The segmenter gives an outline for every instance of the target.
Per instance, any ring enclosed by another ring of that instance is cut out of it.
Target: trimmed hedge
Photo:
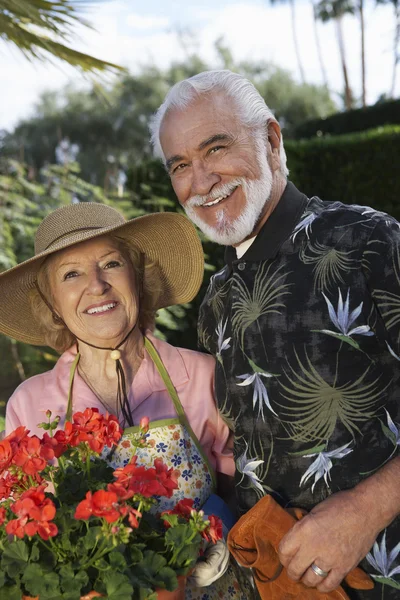
[[[400,100],[392,100],[378,103],[368,107],[335,114],[323,119],[315,119],[304,122],[295,128],[292,138],[296,139],[311,138],[317,135],[338,135],[364,131],[375,128],[387,125],[400,125]]]
[[[366,205],[390,214],[400,221],[400,177],[398,171],[400,160],[400,126],[391,126],[355,134],[298,141],[286,141],[285,146],[288,157],[288,164],[290,171],[290,178],[300,190],[309,196],[316,195],[325,200],[339,201],[350,204]]]

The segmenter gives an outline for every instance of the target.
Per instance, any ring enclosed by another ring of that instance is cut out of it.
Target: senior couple
[[[0,331],[22,342],[51,346],[61,354],[54,368],[21,384],[7,404],[6,433],[23,424],[35,434],[47,408],[61,417],[60,426],[72,413],[89,406],[116,414],[128,433],[145,415],[151,418],[152,453],[180,470],[179,491],[202,507],[218,483],[223,490],[233,476],[238,512],[243,515],[268,493],[283,507],[300,507],[309,513],[291,528],[279,544],[279,558],[290,578],[322,593],[334,590],[358,563],[376,582],[373,590],[347,591],[353,600],[395,599],[400,594],[400,460],[398,456],[400,424],[399,382],[400,370],[400,226],[392,217],[358,205],[305,197],[287,178],[286,158],[279,125],[254,86],[243,77],[228,71],[204,72],[173,86],[154,118],[151,129],[154,149],[167,168],[177,198],[189,217],[210,239],[226,247],[224,268],[212,277],[199,314],[199,339],[207,354],[175,348],[153,336],[155,312],[162,307],[190,301],[198,292],[203,276],[203,254],[195,229],[185,216],[173,213],[151,214],[126,222],[117,211],[104,205],[85,203],[60,208],[47,216],[37,230],[34,257],[0,275]],[[186,599],[252,598],[253,590],[220,544],[196,567],[186,593]],[[114,457],[116,464],[130,458],[128,448],[119,447]]]

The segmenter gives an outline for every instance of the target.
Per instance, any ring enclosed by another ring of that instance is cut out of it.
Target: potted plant
[[[135,453],[128,465],[114,470],[109,466],[106,456],[120,440],[123,433],[115,416],[103,416],[95,409],[87,409],[82,413],[75,413],[71,422],[66,422],[64,430],[58,429],[59,418],[52,420],[51,411],[46,412],[48,421],[39,425],[45,430],[42,437],[31,436],[25,427],[20,427],[0,442],[0,496],[3,500],[0,509],[0,600],[20,600],[24,598],[37,598],[41,600],[79,600],[103,596],[111,600],[160,600],[164,597],[174,599],[183,598],[185,578],[199,556],[203,539],[215,541],[222,536],[222,525],[215,516],[205,520],[202,511],[195,511],[191,499],[181,500],[172,510],[162,513],[157,512],[157,497],[166,496],[170,499],[177,486],[174,470],[167,467],[159,457],[151,468],[140,466]],[[133,444],[136,449],[146,447],[145,435],[149,427],[148,419],[143,419]]]

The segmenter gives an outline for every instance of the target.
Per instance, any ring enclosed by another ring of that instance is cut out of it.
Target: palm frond
[[[0,0],[0,38],[6,42],[14,44],[25,56],[29,60],[50,61],[52,56],[86,72],[98,72],[110,70],[120,71],[125,69],[115,64],[101,60],[85,53],[74,50],[71,46],[75,26],[79,24],[88,28],[92,28],[89,22],[82,17],[82,11],[91,3],[78,0],[60,0],[56,1],[42,0]]]

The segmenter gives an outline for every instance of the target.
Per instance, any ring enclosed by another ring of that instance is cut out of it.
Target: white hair
[[[171,88],[162,104],[153,117],[150,125],[151,139],[155,156],[161,158],[165,165],[165,158],[160,141],[160,129],[165,116],[171,110],[176,109],[181,110],[187,107],[202,94],[208,94],[214,90],[223,92],[236,103],[243,125],[248,127],[258,132],[262,131],[265,137],[268,122],[278,122],[260,94],[253,84],[243,76],[228,70],[206,71],[177,83]],[[288,173],[286,162],[286,156],[281,135],[280,144],[280,153],[281,173],[286,177]]]

